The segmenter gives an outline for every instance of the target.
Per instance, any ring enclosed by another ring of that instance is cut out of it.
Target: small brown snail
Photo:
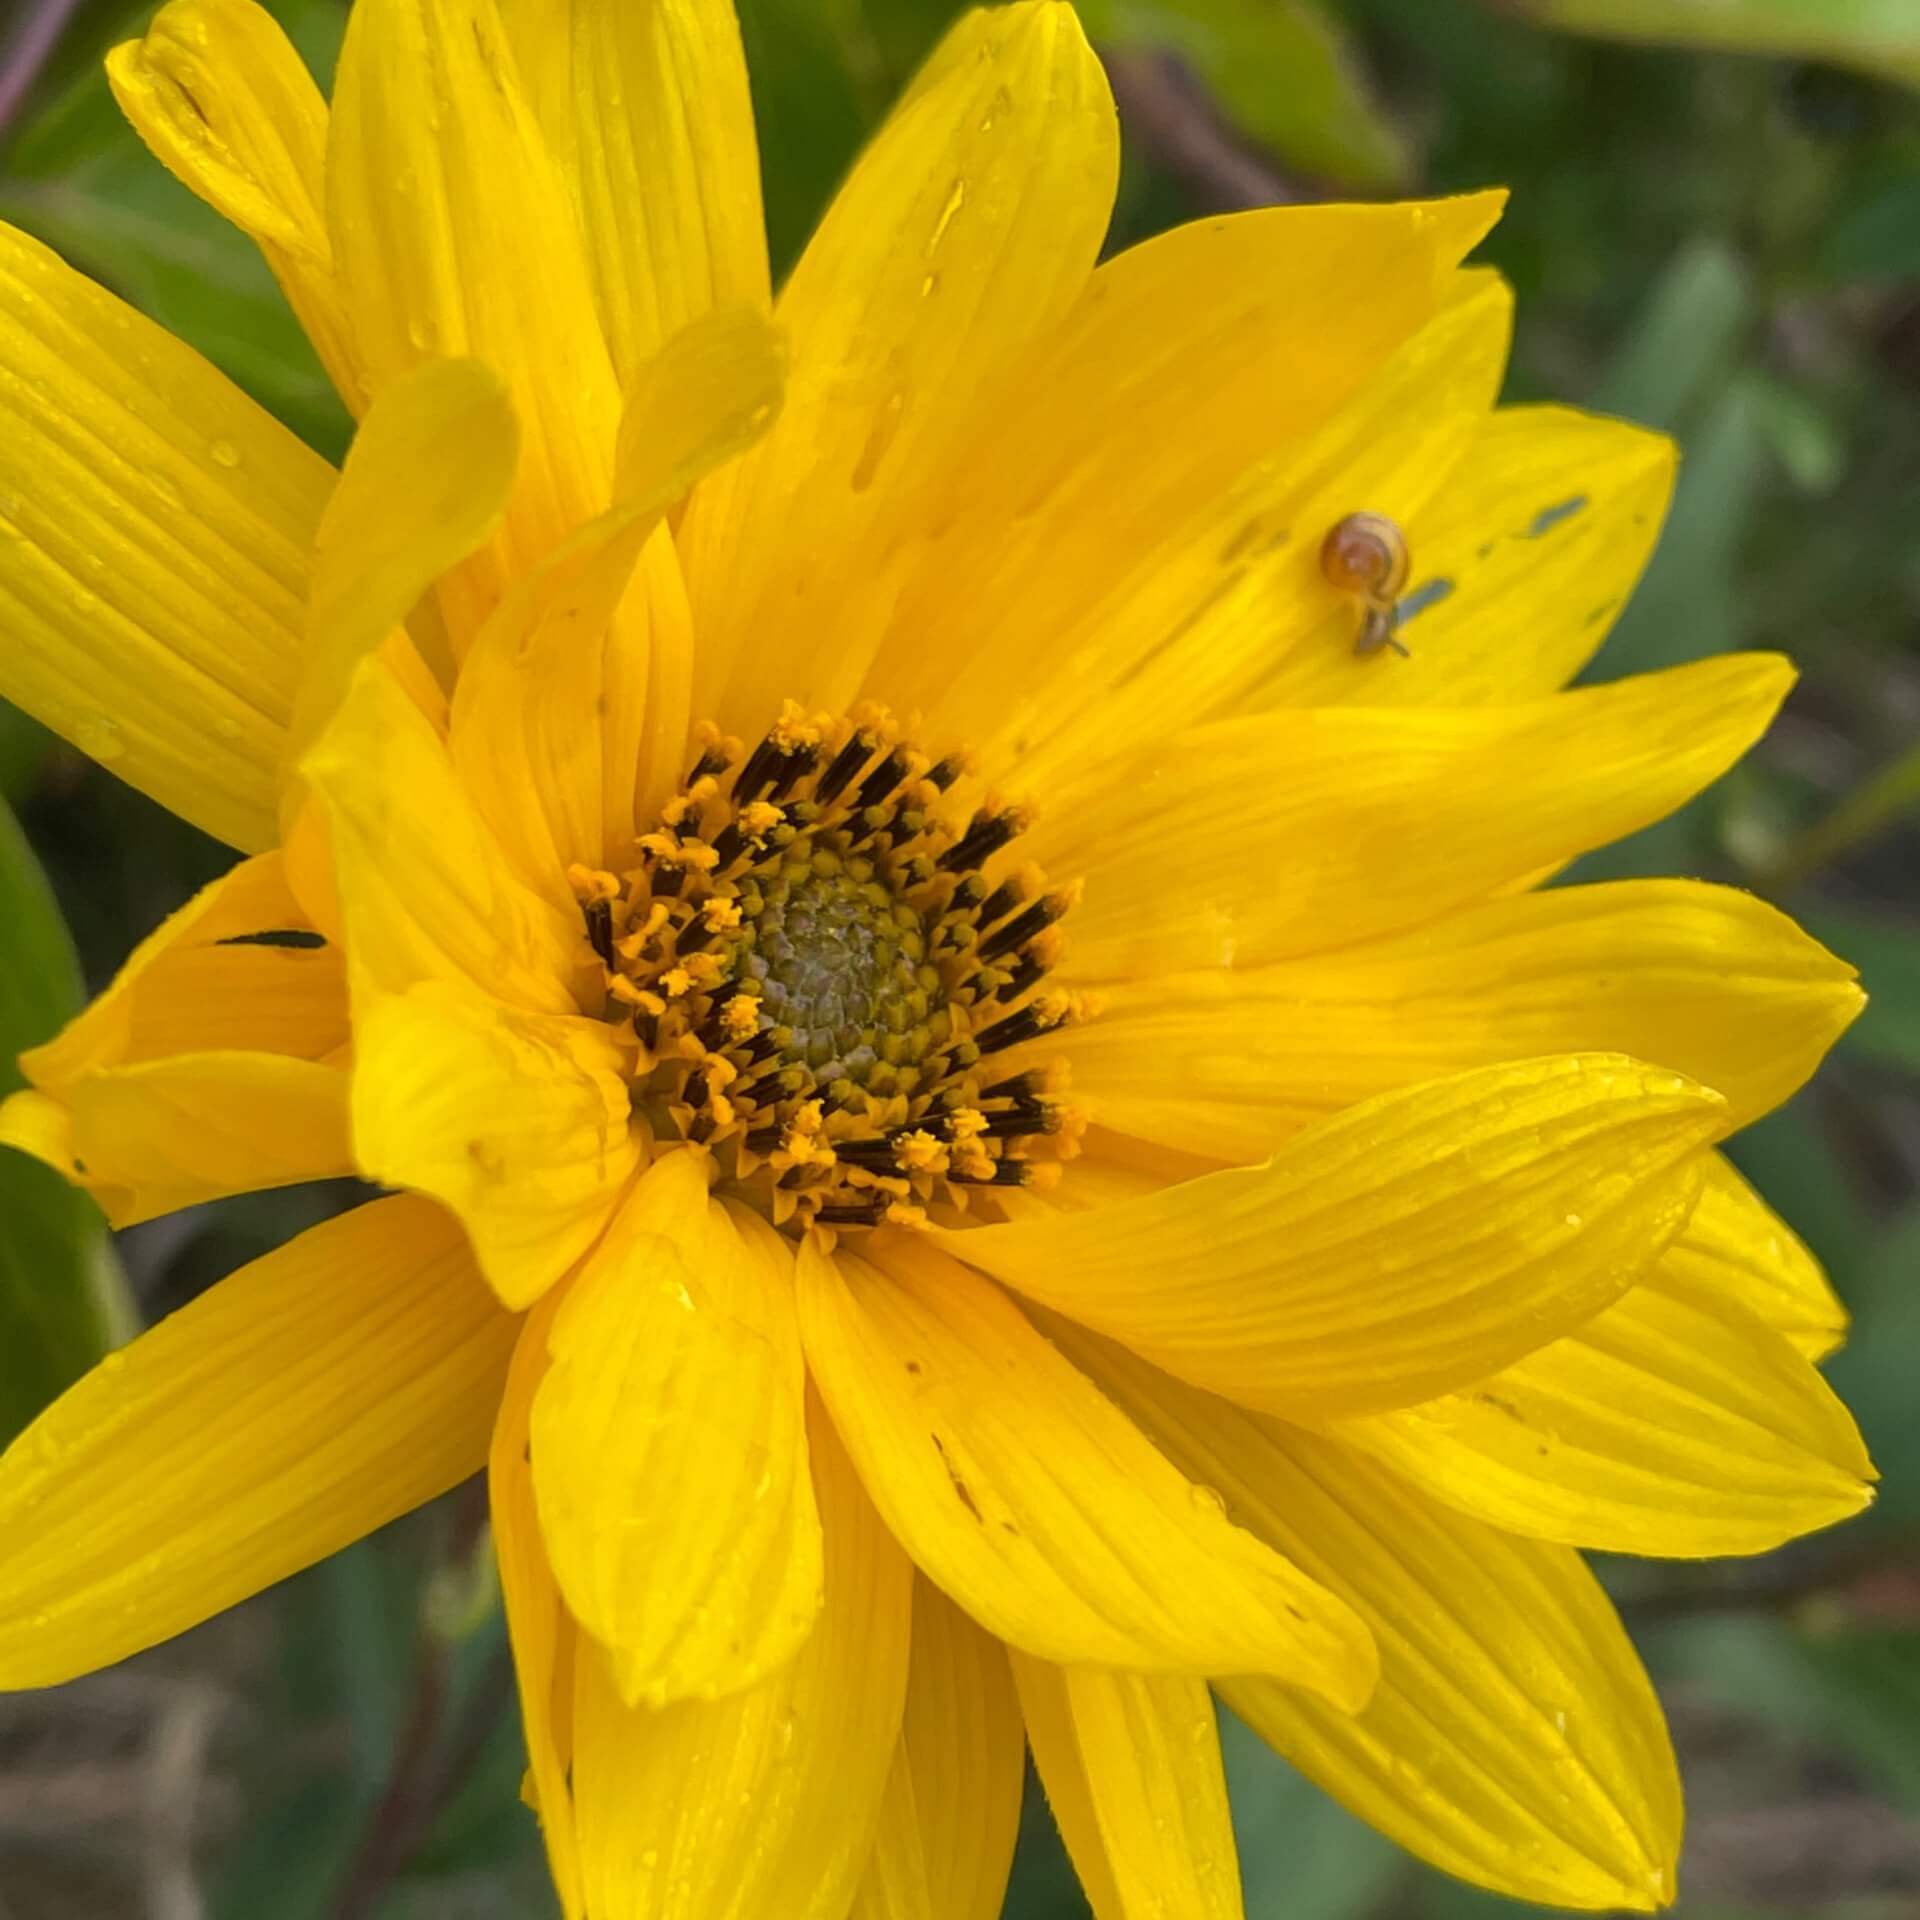
[[[1363,614],[1354,649],[1355,655],[1370,655],[1389,647],[1406,658],[1409,650],[1395,637],[1398,597],[1410,577],[1410,551],[1405,535],[1393,520],[1377,513],[1360,511],[1345,515],[1331,528],[1321,546],[1321,570],[1330,584],[1360,600]]]

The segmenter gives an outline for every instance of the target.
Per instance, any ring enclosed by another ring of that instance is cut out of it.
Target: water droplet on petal
[[[1189,1496],[1197,1510],[1225,1519],[1227,1512],[1227,1504],[1223,1495],[1212,1486],[1201,1483],[1193,1483],[1189,1489]]]
[[[85,717],[75,728],[74,743],[80,750],[98,763],[109,764],[122,756],[126,749],[125,735],[118,723],[104,714]]]
[[[222,439],[212,442],[209,450],[210,456],[216,465],[229,470],[237,469],[241,465],[242,459],[240,450],[232,441]]]

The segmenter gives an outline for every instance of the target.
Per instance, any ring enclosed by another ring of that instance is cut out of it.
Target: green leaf
[[[1339,186],[1377,193],[1406,185],[1412,165],[1405,141],[1369,95],[1356,55],[1336,22],[1313,0],[1082,0],[1079,12],[1094,41],[1120,49],[1159,49],[1176,53],[1190,65],[1237,128],[1287,167]]]
[[[1676,429],[1722,383],[1755,319],[1756,308],[1750,277],[1739,257],[1719,240],[1702,237],[1687,243],[1665,266],[1590,399],[1595,409],[1668,429]]]
[[[0,215],[36,236],[198,350],[319,450],[337,457],[350,432],[344,411],[253,243],[171,178],[121,116],[100,69],[85,72],[20,134],[0,175]],[[326,64],[345,16],[330,0],[286,0],[273,9],[305,52]]]
[[[91,1201],[42,1164],[0,1147],[0,1400],[0,1443],[8,1441],[127,1332],[130,1317],[100,1215]],[[44,876],[10,810],[0,803],[0,1095],[24,1085],[15,1063],[17,1053],[50,1037],[79,1007],[82,990],[77,957]]]
[[[1562,30],[1654,44],[1675,44],[1816,59],[1860,68],[1875,75],[1920,84],[1920,11],[1908,0],[1516,0],[1521,10],[1542,24]]]

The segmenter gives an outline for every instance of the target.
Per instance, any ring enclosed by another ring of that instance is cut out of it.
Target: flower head
[[[1303,1771],[1413,1849],[1470,1880],[1572,1906],[1654,1906],[1671,1896],[1680,1799],[1658,1706],[1577,1550],[1751,1552],[1858,1509],[1871,1468],[1813,1365],[1843,1321],[1819,1271],[1712,1149],[1803,1081],[1860,1003],[1847,969],[1754,899],[1686,881],[1543,889],[1561,862],[1665,814],[1722,772],[1763,730],[1791,675],[1757,656],[1569,692],[1651,549],[1672,469],[1664,441],[1555,408],[1496,409],[1509,296],[1465,259],[1499,199],[1278,209],[1190,226],[1099,263],[1118,155],[1104,79],[1068,7],[1029,0],[960,23],[858,165],[777,301],[770,296],[744,67],[725,0],[358,0],[330,108],[252,0],[173,0],[110,73],[158,156],[257,239],[361,424],[337,475],[192,355],[20,235],[0,230],[1,690],[247,857],[152,936],[0,1111],[0,1136],[65,1168],[123,1222],[217,1195],[354,1171],[393,1190],[236,1274],[78,1385],[0,1463],[0,1685],[41,1685],[154,1642],[487,1467],[539,1815],[569,1915],[993,1913],[1011,1852],[1025,1733],[1097,1912],[1239,1910],[1208,1681]]]

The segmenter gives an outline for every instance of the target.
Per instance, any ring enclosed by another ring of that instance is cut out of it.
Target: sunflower
[[[257,240],[360,424],[337,473],[187,350],[20,234],[0,230],[0,690],[244,859],[153,933],[0,1112],[4,1138],[66,1170],[121,1224],[221,1195],[353,1172],[389,1190],[234,1274],[83,1379],[0,1463],[0,1686],[50,1684],[160,1641],[486,1468],[537,1810],[569,1916],[977,1916],[999,1910],[1028,1747],[1099,1915],[1240,1911],[1210,1686],[1304,1773],[1416,1853],[1473,1882],[1572,1907],[1654,1907],[1672,1897],[1681,1797],[1658,1704],[1579,1548],[1688,1556],[1761,1550],[1861,1507],[1872,1469],[1814,1365],[1844,1324],[1820,1271],[1714,1148],[1803,1082],[1861,1003],[1849,970],[1752,897],[1690,881],[1542,887],[1570,857],[1659,818],[1721,774],[1764,730],[1792,675],[1757,655],[1570,691],[1652,548],[1673,468],[1659,437],[1550,406],[1497,410],[1510,297],[1466,258],[1500,201],[1280,208],[1195,224],[1100,261],[1119,157],[1112,101],[1071,10],[1036,0],[965,18],[906,93],[773,299],[746,74],[726,0],[358,0],[329,106],[252,0],[173,0],[109,73],[155,154]]]

